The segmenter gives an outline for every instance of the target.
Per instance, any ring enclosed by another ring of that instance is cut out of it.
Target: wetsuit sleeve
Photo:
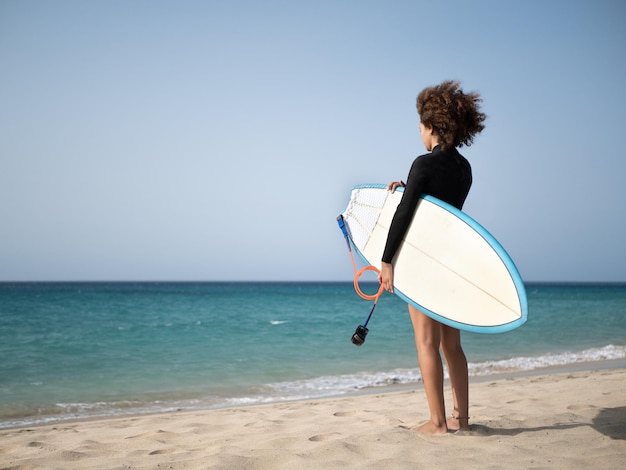
[[[400,202],[393,217],[382,259],[383,262],[391,263],[401,243],[413,217],[420,195],[424,193],[426,189],[427,172],[425,167],[426,161],[423,157],[419,157],[412,164],[404,191]]]

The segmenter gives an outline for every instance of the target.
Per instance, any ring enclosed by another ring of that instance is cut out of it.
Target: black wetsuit
[[[383,262],[391,263],[411,221],[419,198],[423,194],[430,195],[461,209],[470,189],[472,182],[471,164],[454,148],[443,150],[437,145],[431,153],[420,156],[414,160],[409,173],[403,195],[393,218],[382,259]]]

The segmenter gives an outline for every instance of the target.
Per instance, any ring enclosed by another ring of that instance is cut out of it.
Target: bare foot
[[[447,429],[446,425],[440,426],[437,425],[431,421],[429,421],[419,426],[413,427],[412,426],[411,430],[424,434],[437,435],[443,435],[447,434],[448,429]]]
[[[452,431],[465,430],[470,430],[469,422],[469,418],[458,418],[452,417],[447,419],[447,426],[448,430]]]

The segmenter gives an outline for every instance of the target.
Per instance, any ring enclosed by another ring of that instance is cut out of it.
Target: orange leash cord
[[[359,278],[367,271],[375,271],[379,276],[380,270],[374,266],[367,266],[357,271],[347,227],[345,225],[344,220],[342,215],[338,215],[337,220],[338,224],[344,235],[349,251],[354,272],[355,272],[354,283],[354,289],[361,298],[374,301],[373,305],[365,322],[357,327],[357,328],[350,341],[355,345],[360,346],[363,344],[368,333],[367,325],[369,322],[376,306],[378,300],[384,291],[382,282],[376,294],[370,295],[363,292],[359,285]]]
[[[367,271],[372,271],[376,272],[376,274],[380,275],[380,270],[372,265],[366,266],[361,269],[357,271],[357,270],[352,251],[350,251],[351,260],[355,274],[354,281],[354,288],[356,292],[359,296],[365,300],[373,300],[375,304],[384,291],[384,286],[381,284],[376,294],[367,294],[362,291],[359,284],[359,280],[363,274]]]
[[[357,272],[352,251],[350,251],[351,258],[353,266],[355,272],[354,285],[355,290],[360,297],[366,300],[373,300],[373,305],[365,321],[356,328],[356,330],[351,339],[352,343],[357,346],[362,346],[369,331],[367,327],[368,324],[376,307],[378,300],[384,291],[383,285],[381,284],[376,294],[370,295],[363,292],[359,285],[359,280],[363,273],[367,271],[374,271],[378,274],[380,274],[380,270],[373,266],[366,266]]]

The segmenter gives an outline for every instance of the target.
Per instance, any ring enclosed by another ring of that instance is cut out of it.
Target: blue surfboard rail
[[[521,315],[519,319],[504,324],[492,326],[479,326],[462,323],[443,317],[421,305],[408,297],[395,287],[393,292],[405,301],[434,319],[449,326],[462,330],[475,333],[497,334],[507,332],[517,328],[524,324],[528,318],[528,305],[526,291],[522,278],[513,260],[500,243],[479,223],[467,214],[453,206],[443,201],[429,195],[422,195],[421,198],[434,204],[446,210],[468,225],[484,239],[496,252],[503,262],[514,284],[519,298]],[[369,188],[386,189],[388,185],[382,184],[361,184],[352,187],[352,190]],[[370,263],[356,246],[348,233],[348,238],[353,249],[366,264]],[[403,192],[405,188],[399,187],[395,191]]]

